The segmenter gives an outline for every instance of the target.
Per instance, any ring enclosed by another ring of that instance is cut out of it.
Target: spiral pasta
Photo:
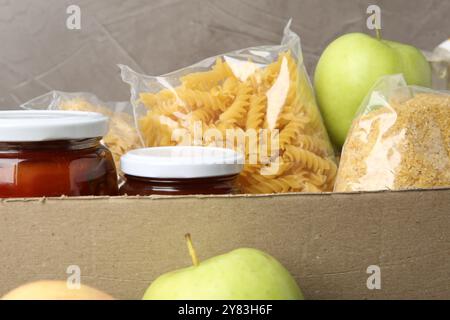
[[[303,189],[305,182],[301,175],[286,175],[278,178],[272,179],[267,179],[259,177],[255,178],[255,183],[247,189],[252,193],[280,193],[292,191],[299,191]]]
[[[262,126],[264,122],[265,114],[267,99],[265,96],[252,96],[246,121],[246,129],[256,129],[262,127]]]
[[[161,90],[155,93],[140,93],[140,102],[147,107],[148,113],[140,119],[140,129],[147,146],[178,145],[183,143],[173,137],[184,136],[183,144],[192,144],[235,148],[245,153],[246,163],[238,181],[241,192],[248,193],[311,192],[332,191],[337,169],[332,149],[315,102],[314,95],[305,71],[302,65],[298,65],[297,61],[290,51],[280,53],[276,61],[264,67],[258,66],[249,61],[245,62],[245,70],[240,70],[239,74],[234,73],[240,65],[231,67],[229,61],[218,58],[211,70],[188,74],[180,78],[180,86]],[[199,129],[204,132],[199,141],[194,132]]]
[[[327,171],[331,169],[330,162],[317,155],[310,151],[303,149],[299,147],[291,146],[287,146],[283,158],[288,162],[296,163],[297,165],[312,171],[315,172],[319,172]]]
[[[80,96],[75,98],[73,94],[64,94],[59,92],[55,94],[58,98],[58,108],[62,110],[98,112],[110,118],[108,133],[104,136],[103,141],[112,153],[117,168],[120,169],[120,160],[121,156],[130,150],[141,147],[139,139],[138,133],[133,123],[133,119],[131,115],[125,112],[113,111],[105,104],[101,104],[96,99]]]
[[[224,62],[221,58],[217,58],[216,63],[212,69],[212,70],[204,72],[192,73],[188,75],[181,77],[181,81],[186,88],[204,90],[209,90],[222,80],[227,77],[234,77],[234,75],[227,63]]]

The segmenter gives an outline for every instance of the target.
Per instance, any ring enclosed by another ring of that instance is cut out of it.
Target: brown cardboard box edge
[[[0,295],[25,282],[40,279],[66,279],[68,266],[80,266],[82,282],[103,289],[118,298],[139,299],[151,281],[161,274],[190,264],[183,237],[187,231],[192,235],[201,260],[240,247],[254,247],[267,251],[281,261],[296,278],[308,299],[450,299],[450,188],[443,189],[354,193],[206,196],[158,197],[102,197],[23,199],[4,199],[0,201],[0,262],[3,271],[0,275]],[[369,290],[367,286],[367,268],[372,265],[379,266],[381,271],[381,290]]]

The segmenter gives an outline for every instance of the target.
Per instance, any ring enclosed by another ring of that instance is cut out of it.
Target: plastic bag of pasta
[[[133,111],[129,102],[103,102],[94,95],[90,93],[71,93],[56,91],[51,92],[35,98],[21,105],[21,108],[28,109],[70,110],[73,111],[84,111],[97,112],[109,117],[109,132],[104,137],[102,142],[109,148],[114,158],[117,168],[120,169],[120,157],[129,150],[142,147],[134,121]]]
[[[131,101],[134,107],[140,134],[146,146],[187,145],[199,145],[231,148],[245,154],[245,167],[239,178],[239,186],[242,193],[315,192],[332,191],[337,170],[333,151],[323,124],[303,62],[299,38],[287,25],[281,45],[248,48],[206,59],[196,64],[163,76],[148,76],[137,73],[125,66],[120,66],[123,80],[131,86]]]
[[[401,75],[383,77],[374,87],[363,103],[359,112],[353,123],[343,150],[335,188],[335,191],[353,191],[395,189],[426,188],[450,186],[450,91],[435,91],[420,87],[408,86]]]

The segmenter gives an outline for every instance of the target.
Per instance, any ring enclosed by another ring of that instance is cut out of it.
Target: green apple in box
[[[303,299],[302,293],[295,280],[290,274],[276,259],[265,253],[255,249],[243,248],[199,262],[192,245],[189,235],[186,235],[188,246],[193,262],[193,266],[167,273],[156,279],[147,290],[143,298],[145,300],[296,300]]]
[[[341,147],[345,141],[347,133],[357,110],[362,101],[376,81],[381,77],[387,75],[402,73],[409,85],[417,85],[427,87],[431,87],[431,68],[421,51],[412,46],[391,41],[384,40],[379,37],[374,37],[361,33],[351,33],[342,36],[333,41],[325,50],[321,56],[315,71],[314,84],[318,103],[331,138],[337,147]]]

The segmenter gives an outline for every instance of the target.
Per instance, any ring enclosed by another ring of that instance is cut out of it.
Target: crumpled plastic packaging
[[[407,85],[402,75],[386,76],[379,80],[363,102],[352,125],[343,149],[334,191],[338,192],[427,188],[450,186],[450,91],[437,91],[420,87]]]
[[[433,88],[441,90],[444,89],[450,90],[450,38],[439,45],[431,52],[424,52],[427,59],[430,63],[432,67],[433,77]]]
[[[141,137],[145,145],[150,147],[184,145],[214,146],[232,148],[246,155],[244,169],[239,178],[240,191],[246,193],[308,192],[332,191],[337,170],[333,150],[316,104],[314,94],[303,61],[299,36],[289,29],[290,22],[286,27],[281,45],[273,45],[248,48],[208,58],[196,64],[162,76],[151,76],[140,74],[125,66],[120,64],[122,79],[131,86],[131,100]]]
[[[112,154],[117,168],[120,169],[120,157],[125,153],[130,150],[142,147],[135,125],[132,107],[129,102],[103,102],[93,94],[84,92],[71,93],[58,91],[52,91],[22,104],[20,107],[24,109],[45,110],[60,110],[83,111],[97,112],[109,117],[109,132],[103,137],[102,142],[108,147]]]

